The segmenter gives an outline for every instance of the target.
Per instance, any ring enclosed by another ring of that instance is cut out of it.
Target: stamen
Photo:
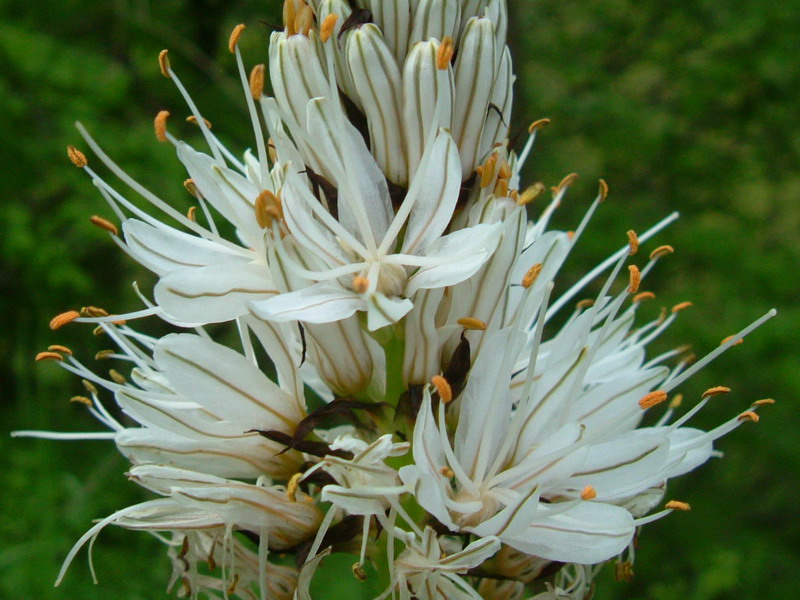
[[[669,408],[674,410],[680,407],[682,403],[684,397],[683,394],[679,393],[674,396],[669,405]]]
[[[628,293],[633,294],[637,294],[641,281],[641,275],[640,271],[637,266],[633,265],[628,266],[629,272],[629,282]]]
[[[104,218],[97,215],[93,215],[90,219],[91,223],[111,233],[116,236],[118,235],[118,228],[112,223]]]
[[[666,391],[660,390],[656,390],[647,394],[639,400],[638,404],[644,411],[667,400],[668,396]]]
[[[49,351],[62,353],[67,354],[71,356],[73,353],[71,349],[65,346],[61,345],[50,345],[48,348]]]
[[[486,160],[484,164],[477,167],[476,171],[480,179],[480,188],[487,188],[491,183],[493,179],[497,160],[497,154],[493,152]]]
[[[524,206],[532,202],[545,191],[545,186],[541,182],[537,182],[529,187],[520,194],[516,202],[519,206]]]
[[[655,299],[655,294],[649,291],[645,291],[637,294],[633,297],[633,302],[638,303],[644,300]]]
[[[251,96],[256,100],[260,100],[263,95],[265,65],[262,63],[254,66],[250,74],[249,81]]]
[[[665,508],[669,510],[690,511],[692,507],[688,503],[680,501],[672,500],[666,503]]]
[[[288,498],[293,502],[297,501],[296,494],[299,487],[299,483],[303,476],[303,473],[298,472],[292,476],[287,484],[286,492]]]
[[[286,29],[287,38],[293,35],[297,32],[294,28],[295,19],[296,17],[295,4],[294,0],[285,0],[283,7],[283,22]]]
[[[462,326],[466,330],[486,331],[488,325],[483,321],[476,318],[468,317],[457,319],[457,323]]]
[[[672,307],[671,311],[673,314],[688,308],[692,306],[694,304],[691,302],[687,301],[677,304]]]
[[[51,351],[45,351],[43,352],[39,352],[35,357],[35,361],[38,362],[45,360],[50,360],[63,361],[64,357],[60,353]]]
[[[56,330],[80,317],[79,312],[72,310],[60,314],[54,317],[50,320],[49,326],[51,330]]]
[[[523,288],[528,289],[533,285],[540,274],[542,270],[543,266],[541,263],[536,263],[527,271],[522,280],[521,284]]]
[[[556,193],[560,193],[570,186],[574,181],[578,179],[579,175],[576,173],[571,173],[564,177],[555,189]]]
[[[295,19],[295,28],[298,34],[308,37],[314,22],[314,13],[310,6],[306,4],[297,15]]]
[[[98,317],[106,317],[110,314],[105,310],[101,308],[93,306],[87,306],[81,308],[80,313],[81,317],[95,318]]]
[[[654,260],[668,255],[674,253],[674,248],[669,245],[662,245],[653,250],[649,256],[650,260]]]
[[[333,33],[336,25],[338,21],[338,14],[334,13],[330,13],[324,20],[320,28],[320,38],[323,43],[326,43]]]
[[[445,36],[441,42],[437,51],[437,69],[442,70],[446,70],[450,64],[454,54],[454,42],[452,36]]]
[[[578,301],[575,306],[576,310],[584,310],[591,307],[595,304],[595,299],[587,299],[589,298]]]
[[[195,115],[191,115],[186,118],[186,122],[196,125],[198,125],[198,121],[196,116]],[[209,130],[213,127],[211,123],[208,119],[204,118],[203,117],[203,121],[206,126]]]
[[[113,381],[121,385],[125,385],[127,383],[127,379],[120,373],[114,369],[109,369],[109,375]]]
[[[227,588],[227,594],[231,594],[235,593],[236,589],[237,589],[240,577],[238,573],[234,573],[230,584]]]
[[[269,190],[263,190],[255,200],[255,213],[256,219],[260,227],[265,229],[270,228],[274,219],[282,219],[281,201],[274,193]]]
[[[634,255],[638,252],[639,246],[639,240],[637,235],[634,230],[629,230],[627,233],[630,248],[629,253],[630,257]]]
[[[196,222],[196,214],[197,208],[196,206],[192,206],[188,209],[187,214],[187,218],[193,222]]]
[[[93,383],[86,379],[82,379],[82,384],[87,391],[93,396],[97,395],[98,394],[98,390]]]
[[[366,572],[360,563],[357,562],[352,565],[352,571],[355,577],[361,581],[366,581],[367,577],[367,573]]]
[[[67,154],[70,160],[76,167],[81,168],[87,166],[88,162],[84,154],[74,146],[70,145],[67,148]]]
[[[599,179],[599,191],[598,195],[601,203],[605,201],[609,193],[609,189],[608,185],[604,179]]]
[[[164,49],[159,53],[158,60],[161,72],[163,76],[167,78],[171,78],[171,69],[168,54],[168,50]]]
[[[758,407],[768,405],[773,405],[777,402],[774,399],[770,398],[765,398],[767,399],[763,399],[755,401],[752,405],[754,407]]]
[[[170,111],[162,110],[155,116],[154,123],[155,134],[158,141],[163,143],[168,141],[166,125],[168,117],[170,116]]]
[[[246,27],[244,24],[238,24],[233,30],[230,36],[228,45],[229,51],[233,54],[238,43],[240,37],[242,33]]]
[[[495,185],[493,192],[495,196],[499,198],[508,196],[508,189],[509,183],[507,179],[503,179],[498,177],[498,179]]]
[[[716,386],[706,390],[701,396],[703,399],[719,395],[730,393],[731,389],[729,387],[721,386]]]
[[[631,582],[634,576],[633,565],[630,561],[624,561],[620,562],[615,562],[615,580],[618,582]]]
[[[597,494],[596,490],[590,485],[586,485],[583,489],[580,495],[581,499],[587,501],[596,498]]]
[[[432,377],[431,382],[434,385],[441,400],[445,404],[449,404],[453,399],[452,389],[448,381],[442,375],[436,375]]]
[[[84,396],[74,396],[70,398],[70,402],[79,403],[83,404],[87,406],[92,407],[93,405],[93,401],[88,398]]]
[[[445,477],[448,479],[452,479],[455,475],[454,471],[448,466],[445,466],[440,469],[440,473]]]
[[[720,343],[720,345],[724,345],[725,344],[735,337],[735,335],[730,335],[723,339]],[[733,346],[740,345],[745,342],[743,338],[736,340],[733,344],[730,344]]]
[[[97,352],[95,356],[95,360],[103,360],[111,358],[115,354],[115,350],[108,349],[102,350]]]
[[[352,283],[353,289],[356,293],[360,294],[364,294],[368,291],[369,287],[369,279],[365,277],[361,276],[355,276]]]
[[[535,121],[530,125],[528,130],[530,135],[538,130],[550,124],[551,120],[548,118],[543,118]]]
[[[183,184],[185,188],[190,194],[196,198],[200,198],[200,193],[198,188],[196,184],[193,179],[189,178],[184,181]]]
[[[745,411],[736,418],[740,421],[749,421],[755,423],[759,422],[760,418],[758,414],[753,411]]]
[[[508,162],[504,160],[501,164],[500,168],[498,172],[498,176],[503,179],[508,180],[510,179],[513,173]]]

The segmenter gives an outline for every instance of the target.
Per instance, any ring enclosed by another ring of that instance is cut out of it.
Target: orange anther
[[[665,507],[666,509],[683,511],[687,511],[691,510],[691,506],[688,503],[674,500],[673,500],[666,503]]]
[[[452,36],[445,36],[441,42],[437,51],[437,69],[442,70],[447,69],[451,62],[454,52],[454,42]]]
[[[639,241],[638,236],[634,230],[627,231],[627,235],[629,242],[629,255],[634,255],[638,252],[639,246]]]
[[[528,130],[530,135],[531,134],[540,129],[550,124],[551,120],[548,118],[543,118],[535,121],[530,125]]]
[[[668,396],[666,391],[661,390],[658,390],[650,392],[640,399],[638,403],[641,409],[645,410],[662,403],[667,400]]]
[[[338,21],[338,14],[331,13],[324,19],[322,24],[320,28],[320,38],[323,43],[327,42],[333,34],[336,25]]]
[[[163,76],[167,78],[171,78],[171,72],[170,63],[168,55],[168,50],[164,48],[159,54],[158,58],[159,66]]]
[[[674,253],[674,248],[669,245],[662,245],[652,251],[649,257],[652,260],[666,256],[670,254]]]
[[[590,485],[586,485],[583,489],[580,495],[581,499],[587,501],[596,498],[597,493],[594,487]]]
[[[49,326],[51,330],[56,330],[71,322],[80,317],[80,315],[78,311],[71,310],[57,315],[50,320]]]
[[[156,115],[154,122],[154,128],[156,137],[159,142],[168,142],[166,123],[167,125],[167,120],[170,115],[169,111],[163,110]]]
[[[80,168],[87,166],[88,162],[84,154],[74,146],[70,145],[67,148],[67,153],[70,160],[74,165]]]
[[[687,302],[683,302],[679,303],[672,307],[671,311],[672,313],[676,313],[680,311],[688,308],[692,306],[693,304],[692,302],[686,301]]]
[[[431,382],[435,387],[441,401],[447,404],[453,400],[452,389],[448,381],[442,375],[436,375],[432,377]]]
[[[457,323],[461,326],[466,330],[470,330],[483,331],[487,329],[487,324],[483,321],[476,318],[468,317],[457,319]]]
[[[62,355],[57,352],[46,351],[44,352],[39,352],[35,357],[35,361],[38,362],[45,360],[50,360],[63,361],[64,359]]]
[[[90,216],[90,222],[96,226],[109,232],[116,236],[118,233],[118,228],[112,223],[104,218],[97,215]]]
[[[255,100],[260,100],[263,94],[265,75],[265,64],[257,64],[252,68],[249,78],[249,84],[251,95]]]
[[[706,398],[724,394],[730,393],[731,389],[729,387],[721,386],[716,386],[706,390],[702,395],[702,398]]]
[[[641,281],[641,275],[640,271],[637,266],[633,265],[628,266],[629,272],[629,282],[628,293],[633,294],[637,294]]]
[[[541,263],[537,263],[530,267],[524,276],[521,283],[522,287],[526,289],[530,288],[535,282],[542,270],[543,266]]]
[[[230,36],[228,44],[229,51],[234,54],[238,43],[240,37],[242,33],[246,27],[244,24],[238,24],[233,30]]]

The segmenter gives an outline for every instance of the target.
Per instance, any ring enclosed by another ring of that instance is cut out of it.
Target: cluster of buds
[[[509,135],[514,77],[506,37],[508,18],[505,0],[285,0],[283,30],[271,34],[268,63],[247,71],[237,43],[245,28],[238,25],[230,38],[253,126],[255,149],[239,157],[219,142],[162,51],[158,64],[183,97],[209,148],[201,152],[170,134],[165,110],[154,120],[157,140],[172,144],[189,174],[185,185],[197,204],[185,215],[127,176],[81,126],[83,139],[107,170],[166,217],[168,224],[139,207],[97,172],[79,149],[70,146],[69,159],[91,177],[121,225],[93,216],[118,246],[159,277],[151,297],[141,292],[143,310],[118,316],[93,307],[56,316],[53,329],[74,322],[93,323],[117,347],[96,356],[117,364],[105,377],[62,346],[53,346],[36,358],[54,360],[84,380],[88,395],[78,397],[109,431],[88,433],[19,432],[53,438],[110,439],[130,461],[129,479],[153,492],[157,498],[122,509],[92,526],[69,555],[64,571],[80,547],[109,524],[157,533],[168,545],[179,595],[283,600],[312,598],[314,573],[331,553],[352,553],[354,577],[365,580],[374,566],[384,584],[378,599],[586,599],[599,566],[614,558],[632,574],[633,541],[639,527],[689,505],[664,499],[668,481],[705,463],[713,454],[713,441],[750,420],[766,399],[708,432],[686,424],[712,398],[731,390],[715,386],[679,417],[679,385],[774,314],[768,313],[698,361],[678,349],[648,359],[645,347],[677,319],[685,303],[635,327],[639,307],[655,295],[640,288],[671,247],[659,246],[637,267],[641,247],[676,218],[672,214],[643,233],[620,234],[620,248],[556,298],[552,292],[560,268],[609,191],[604,181],[585,217],[571,233],[548,229],[549,220],[576,178],[570,174],[552,189],[552,200],[532,220],[529,205],[546,191],[542,183],[522,189],[519,174],[546,119],[534,122],[523,147],[515,149]],[[158,339],[138,332],[128,322],[149,315],[182,330]],[[589,283],[603,279],[596,298],[578,303],[570,316],[553,321]],[[221,323],[234,324],[239,340],[234,349],[214,338]],[[273,96],[264,95],[268,72]],[[661,412],[644,425],[645,412]]]

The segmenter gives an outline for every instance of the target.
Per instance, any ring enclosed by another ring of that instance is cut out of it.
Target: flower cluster
[[[679,349],[648,359],[645,348],[677,318],[685,303],[635,326],[640,305],[654,296],[640,287],[670,246],[657,246],[638,267],[639,248],[675,219],[673,214],[640,235],[628,230],[626,243],[559,296],[553,294],[557,273],[608,192],[604,181],[586,216],[573,232],[549,230],[548,222],[575,176],[552,188],[552,200],[531,220],[530,203],[547,192],[541,183],[523,189],[518,177],[544,119],[532,124],[525,146],[515,151],[509,135],[514,77],[506,40],[507,14],[504,0],[285,0],[282,30],[271,34],[268,66],[256,65],[248,76],[238,46],[242,25],[230,35],[255,135],[255,150],[238,157],[219,142],[162,52],[159,66],[181,93],[209,148],[199,151],[168,132],[166,111],[155,117],[156,137],[175,148],[196,205],[186,216],[128,177],[81,127],[86,144],[117,179],[163,214],[163,220],[142,209],[92,168],[82,151],[70,146],[70,159],[90,176],[122,226],[94,217],[122,250],[159,276],[151,297],[142,292],[143,311],[115,316],[93,306],[57,316],[53,329],[72,321],[95,323],[118,348],[99,357],[126,365],[101,376],[60,345],[42,353],[85,380],[88,396],[78,398],[111,431],[85,434],[23,433],[55,438],[111,439],[132,464],[128,476],[158,498],[117,511],[91,528],[66,560],[109,524],[157,533],[168,545],[178,593],[189,596],[308,600],[314,572],[330,553],[353,553],[353,575],[363,579],[372,564],[386,583],[380,599],[586,599],[599,566],[616,556],[621,574],[629,573],[636,529],[688,504],[664,499],[668,481],[708,461],[715,440],[750,420],[766,399],[709,432],[687,424],[711,397],[731,391],[717,386],[677,419],[680,394],[669,395],[693,374],[770,317],[772,311],[695,363]],[[182,331],[157,339],[136,331],[126,321],[154,315]],[[233,323],[239,339],[236,350],[213,338],[207,324]],[[591,281],[602,280],[595,299],[579,302],[569,317],[562,311]],[[268,72],[273,96],[264,94]],[[117,407],[105,408],[110,393]]]

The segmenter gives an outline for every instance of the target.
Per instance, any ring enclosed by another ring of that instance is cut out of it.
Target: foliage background
[[[694,305],[660,342],[664,348],[688,342],[701,354],[775,305],[781,314],[683,387],[687,399],[697,398],[707,386],[725,384],[735,393],[708,406],[695,422],[708,429],[767,394],[778,399],[759,425],[744,427],[719,444],[727,456],[672,485],[670,496],[691,502],[694,509],[645,528],[633,583],[615,583],[607,571],[597,599],[749,600],[793,596],[800,585],[800,521],[796,517],[800,477],[797,406],[800,315],[796,270],[800,260],[800,136],[798,116],[800,1],[686,0],[677,3],[624,0],[510,0],[517,81],[516,127],[545,115],[554,121],[540,138],[526,177],[552,186],[573,169],[582,175],[557,217],[560,227],[574,228],[602,176],[613,190],[570,262],[565,279],[571,279],[623,242],[626,229],[641,230],[676,208],[684,217],[658,240],[676,246],[677,254],[660,265],[652,284],[659,297],[649,310],[690,299]],[[51,333],[46,325],[53,314],[89,303],[121,311],[137,306],[128,283],[137,279],[146,291],[152,282],[87,221],[89,215],[109,212],[88,180],[66,161],[64,147],[79,140],[72,123],[81,119],[131,174],[178,206],[186,203],[181,170],[169,147],[155,143],[150,121],[159,108],[185,113],[176,91],[159,74],[154,57],[161,48],[170,47],[172,62],[223,139],[239,149],[251,143],[231,56],[225,50],[228,32],[238,21],[251,25],[242,42],[248,63],[266,61],[267,23],[278,23],[277,2],[246,0],[112,0],[105,2],[0,0],[0,180],[6,196],[0,207],[0,308],[4,325],[0,346],[0,395],[0,598],[116,598],[127,600],[163,598],[168,568],[156,541],[140,534],[107,529],[95,552],[101,584],[93,587],[81,556],[60,589],[51,589],[60,562],[91,521],[145,496],[121,475],[126,465],[107,444],[9,439],[8,430],[28,428],[80,431],[98,428],[69,398],[81,385],[52,364],[34,365],[32,356],[52,342],[73,346],[87,360],[104,345],[79,326]],[[347,579],[323,598],[358,598]],[[196,134],[186,125],[180,133],[189,139]]]

